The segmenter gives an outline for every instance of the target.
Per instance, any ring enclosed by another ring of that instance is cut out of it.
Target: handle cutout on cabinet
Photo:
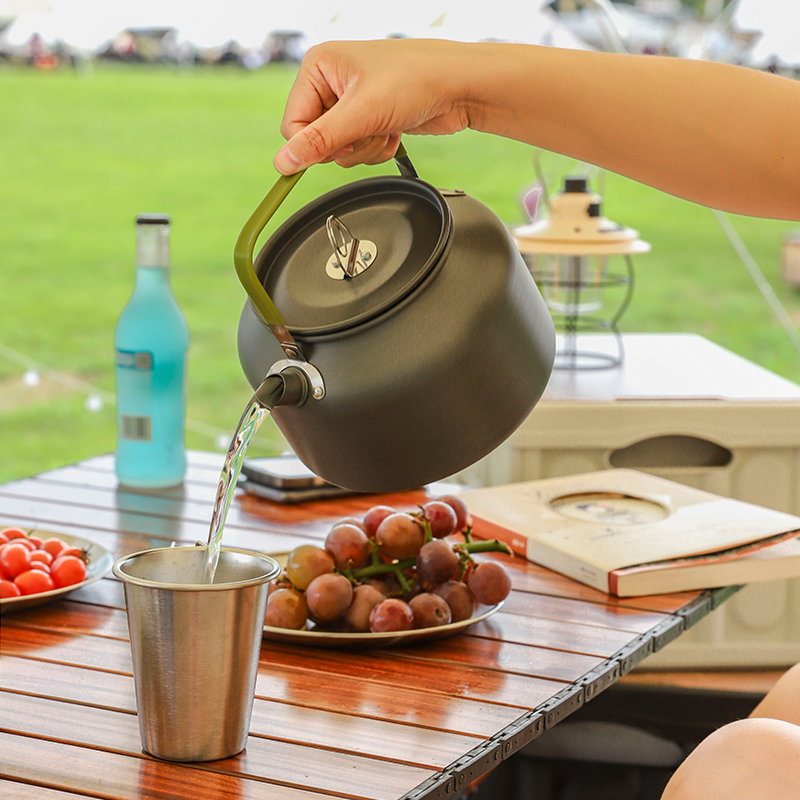
[[[711,441],[699,437],[683,435],[663,435],[642,440],[611,452],[609,459],[611,466],[618,468],[642,469],[653,468],[718,468],[728,466],[734,457],[731,450]]]

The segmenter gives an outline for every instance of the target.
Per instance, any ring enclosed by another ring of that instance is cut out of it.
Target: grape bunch
[[[494,605],[505,599],[511,588],[510,577],[497,561],[475,561],[472,554],[484,552],[512,552],[500,541],[473,541],[470,515],[464,501],[453,495],[429,500],[416,511],[401,511],[387,505],[375,505],[360,518],[346,518],[334,523],[322,546],[306,543],[291,550],[282,574],[271,588],[266,611],[266,625],[278,628],[304,629],[310,620],[318,629],[342,632],[383,633],[441,626],[471,618],[479,604]]]

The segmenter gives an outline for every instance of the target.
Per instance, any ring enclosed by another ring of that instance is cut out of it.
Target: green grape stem
[[[513,552],[507,544],[496,539],[490,540],[473,541],[472,538],[466,539],[466,530],[465,535],[466,542],[462,545],[456,545],[461,549],[470,554],[490,552],[500,552],[513,556]]]
[[[404,593],[412,587],[403,573],[416,564],[416,557],[409,558],[389,563],[380,561],[378,547],[373,547],[372,553],[371,564],[356,570],[347,570],[343,572],[350,581],[360,582],[371,578],[394,573]],[[492,540],[472,541],[471,527],[462,531],[466,542],[453,545],[455,549],[463,554],[462,561],[468,559],[473,553],[501,552],[513,556],[511,549],[504,543],[498,540]]]
[[[430,525],[430,521],[425,512],[424,508],[420,505],[419,507],[420,511],[412,515],[423,525],[424,533],[424,539],[423,544],[430,542],[433,538],[432,530]]]
[[[404,560],[387,563],[374,563],[368,566],[355,570],[350,571],[348,578],[358,583],[362,582],[370,578],[390,574],[394,574],[403,591],[406,592],[410,590],[411,586],[404,574],[404,570],[414,566],[416,558],[409,558]]]

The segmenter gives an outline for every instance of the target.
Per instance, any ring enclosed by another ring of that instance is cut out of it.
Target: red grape
[[[392,559],[404,559],[411,558],[417,555],[424,541],[424,529],[416,519],[409,514],[401,512],[395,512],[385,517],[378,527],[375,538],[381,549],[382,554]]]
[[[476,599],[466,584],[461,581],[451,580],[437,586],[434,591],[435,594],[441,596],[447,603],[451,610],[453,622],[458,622],[472,617],[477,603]]]
[[[345,576],[335,573],[325,573],[313,579],[307,588],[305,594],[306,601],[308,605],[309,613],[318,619],[327,622],[335,620],[344,614],[350,605],[353,594],[351,582]]]
[[[334,559],[328,552],[317,546],[308,544],[296,547],[289,554],[285,570],[287,576],[295,588],[305,590],[314,578],[322,574],[334,572]]]
[[[345,613],[345,618],[352,629],[358,632],[368,632],[370,628],[370,615],[374,607],[387,598],[379,589],[368,583],[355,587],[351,604]]]
[[[378,505],[369,509],[364,516],[362,523],[368,536],[374,539],[377,529],[384,518],[395,512],[395,509],[387,505]]]
[[[304,627],[308,616],[308,606],[303,594],[291,588],[284,587],[272,591],[268,598],[265,619],[265,624],[269,626],[299,630]]]
[[[454,508],[449,504],[443,501],[437,500],[432,500],[422,507],[424,513],[429,522],[431,530],[432,536],[437,539],[446,537],[456,532],[458,520]]]
[[[414,618],[413,612],[407,603],[397,598],[388,598],[375,606],[370,615],[370,631],[376,633],[412,630]]]
[[[333,558],[337,569],[357,569],[366,565],[370,556],[370,545],[369,540],[362,527],[347,521],[346,523],[337,523],[332,529],[325,540],[325,549]]]
[[[417,574],[423,581],[436,584],[442,583],[450,579],[457,573],[459,565],[459,556],[455,553],[451,544],[441,539],[434,539],[422,546],[416,560]]]
[[[456,531],[462,531],[471,524],[471,516],[464,501],[456,495],[448,495],[437,498],[439,500],[446,503],[452,507],[456,514],[457,521],[456,524]]]
[[[452,617],[451,609],[445,600],[439,595],[425,592],[415,597],[408,603],[412,611],[414,628],[430,628],[450,624]]]
[[[480,604],[495,605],[507,597],[511,589],[511,580],[502,565],[494,561],[486,561],[476,565],[469,574],[468,583],[469,588]]]

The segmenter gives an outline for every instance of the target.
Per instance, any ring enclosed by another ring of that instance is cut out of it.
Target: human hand
[[[275,169],[284,174],[292,174],[313,164],[333,160],[345,167],[363,163],[376,165],[393,157],[403,133],[448,134],[462,130],[470,125],[467,104],[458,87],[459,61],[464,46],[456,43],[431,40],[384,40],[371,42],[330,42],[313,48],[306,54],[288,99],[280,131],[287,141],[274,158]]]

